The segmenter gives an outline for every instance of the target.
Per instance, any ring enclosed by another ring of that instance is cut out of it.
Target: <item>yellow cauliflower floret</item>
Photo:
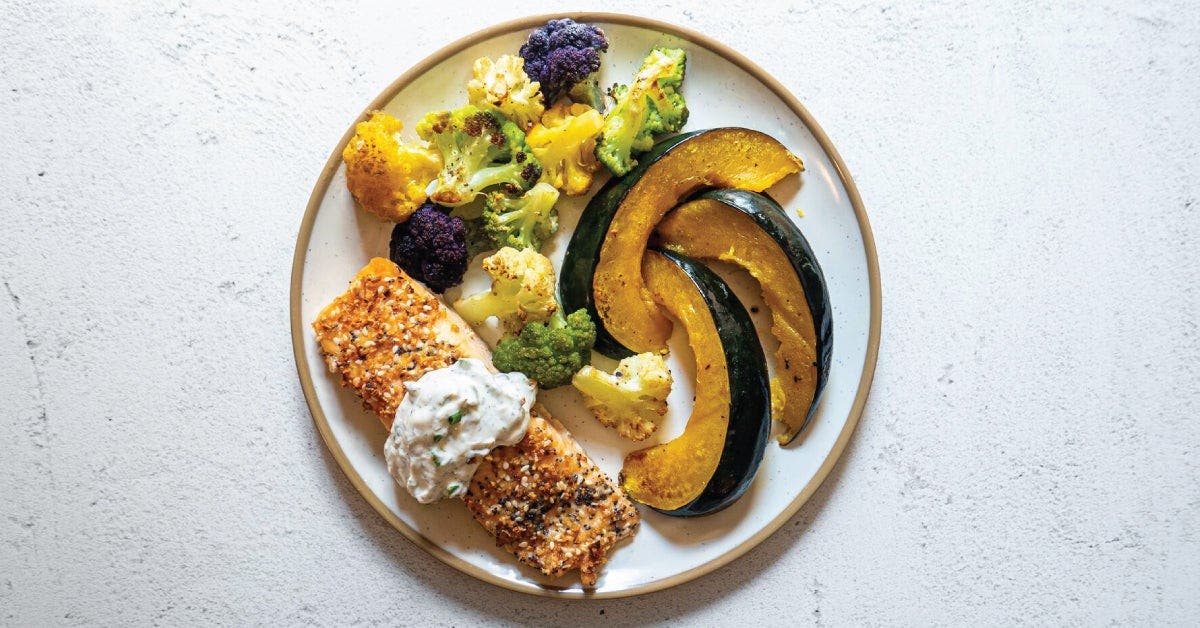
[[[524,130],[529,129],[541,116],[544,110],[544,104],[539,82],[531,81],[524,69],[524,58],[512,55],[503,55],[493,62],[489,57],[478,58],[473,64],[473,77],[467,84],[469,104],[481,107],[493,106]]]
[[[531,150],[543,165],[543,179],[570,196],[576,196],[586,194],[591,185],[594,173],[601,168],[594,154],[596,139],[604,123],[604,118],[600,113],[588,105],[561,100],[543,114],[540,122],[527,132],[527,142]]]
[[[442,166],[441,157],[418,142],[405,142],[400,139],[401,121],[383,112],[374,112],[369,119],[356,125],[355,134],[343,151],[348,188],[363,209],[389,221],[404,222],[426,199],[426,188],[437,176]]]
[[[589,365],[585,366],[574,375],[572,383],[583,394],[585,402],[602,424],[608,427],[615,427],[621,436],[634,440],[643,440],[657,430],[659,420],[667,411],[667,398],[673,384],[673,378],[662,355],[655,353],[644,353],[621,359],[612,375]]]

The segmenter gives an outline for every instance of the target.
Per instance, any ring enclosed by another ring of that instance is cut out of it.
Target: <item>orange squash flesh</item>
[[[684,433],[672,441],[630,453],[625,459],[621,477],[622,487],[632,499],[661,510],[673,510],[687,505],[700,495],[717,469],[728,428],[730,404],[730,391],[725,354],[709,309],[695,286],[682,269],[658,253],[646,251],[642,267],[648,290],[669,314],[684,325],[696,360],[695,402]]]
[[[702,188],[723,187],[763,191],[786,176],[803,170],[802,162],[775,139],[760,132],[742,128],[720,128],[700,133],[678,144],[655,161],[628,190],[614,215],[600,251],[592,286],[596,310],[604,326],[616,340],[635,353],[664,350],[672,328],[670,320],[662,314],[644,283],[641,270],[642,256],[651,233],[664,215],[690,194]]]
[[[664,248],[695,258],[722,260],[742,267],[758,281],[765,301],[772,313],[772,333],[781,343],[775,355],[777,386],[773,386],[773,408],[780,408],[775,418],[787,427],[780,440],[788,440],[803,426],[816,393],[818,380],[815,324],[802,286],[791,262],[777,243],[748,216],[715,200],[701,198],[682,205],[669,214],[658,226],[657,232]]]

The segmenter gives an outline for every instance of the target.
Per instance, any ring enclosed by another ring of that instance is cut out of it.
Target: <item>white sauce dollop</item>
[[[445,497],[462,497],[481,459],[494,447],[516,444],[526,435],[536,391],[531,381],[521,373],[492,374],[479,360],[465,358],[448,367],[428,372],[417,381],[406,384],[406,395],[397,409],[391,432],[383,448],[390,475],[421,503],[430,503]]]

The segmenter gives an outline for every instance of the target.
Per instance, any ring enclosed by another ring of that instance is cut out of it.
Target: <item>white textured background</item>
[[[840,149],[864,196],[877,239],[884,286],[883,343],[873,392],[858,433],[832,477],[793,521],[754,551],[713,575],[666,592],[628,600],[577,603],[528,597],[476,582],[430,559],[382,521],[347,483],[315,433],[295,376],[288,327],[288,278],[294,240],[309,191],[333,145],[360,109],[400,72],[452,39],[517,14],[492,1],[468,9],[438,2],[368,8],[317,3],[130,4],[4,0],[0,10],[0,624],[592,623],[791,624],[1195,624],[1200,621],[1200,296],[1200,14],[1192,2],[1079,2],[1048,10],[1027,2],[831,2],[765,9],[755,0],[608,3],[607,8],[664,19],[712,34],[764,66],[803,100]],[[523,0],[519,14],[563,10],[561,1]]]

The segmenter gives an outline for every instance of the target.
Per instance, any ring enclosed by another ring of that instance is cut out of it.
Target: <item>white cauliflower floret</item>
[[[621,359],[612,375],[591,366],[585,366],[573,376],[572,383],[584,396],[585,402],[603,425],[616,428],[621,437],[639,441],[645,439],[657,429],[659,420],[667,411],[667,398],[673,384],[673,378],[662,355],[648,352]]]
[[[528,130],[541,116],[545,108],[539,82],[531,81],[524,69],[524,59],[514,55],[503,55],[494,62],[486,56],[476,60],[473,67],[473,77],[467,85],[469,103],[476,106],[493,106],[524,130]]]
[[[520,250],[510,247],[505,247],[483,260],[483,268],[492,278],[491,290],[465,297],[454,304],[454,309],[471,324],[478,326],[492,316],[496,316],[505,330],[512,332],[519,331],[527,322],[547,320],[559,309],[555,294],[555,275],[552,262],[545,256],[530,247]]]

